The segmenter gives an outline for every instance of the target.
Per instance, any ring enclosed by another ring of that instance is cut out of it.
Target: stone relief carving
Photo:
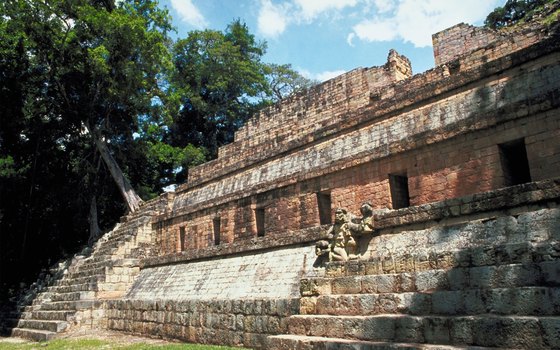
[[[336,209],[335,214],[335,222],[327,232],[327,240],[321,240],[316,243],[316,255],[322,257],[328,258],[328,261],[341,261],[356,260],[360,258],[356,238],[362,235],[374,233],[373,210],[371,203],[366,202],[361,205],[360,211],[363,217],[354,220],[352,215],[348,213],[346,209],[340,208]]]

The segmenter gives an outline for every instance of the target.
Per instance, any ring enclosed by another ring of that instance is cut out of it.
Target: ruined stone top
[[[460,95],[456,98],[473,100],[460,102],[443,99],[441,108],[431,104],[437,97],[455,91],[490,75],[500,73],[558,49],[559,43],[554,37],[540,41],[534,36],[529,35],[517,41],[525,47],[512,52],[510,45],[492,45],[475,53],[475,59],[469,55],[456,60],[456,70],[451,70],[446,66],[441,66],[408,79],[391,84],[376,90],[368,90],[368,103],[345,109],[345,113],[325,119],[317,130],[300,129],[296,126],[286,125],[285,130],[291,130],[289,141],[282,141],[274,136],[274,129],[267,132],[268,141],[263,135],[255,146],[238,152],[229,158],[223,157],[193,169],[197,176],[177,189],[171,217],[213,206],[308,178],[318,176],[335,166],[339,169],[358,164],[351,159],[361,151],[353,145],[350,134],[367,123],[376,123],[378,131],[371,131],[375,139],[363,133],[354,136],[365,138],[359,144],[375,143],[374,152],[369,151],[363,162],[412,149],[441,140],[443,130],[451,131],[443,133],[449,137],[493,123],[487,116],[481,119],[480,124],[472,125],[472,121],[462,128],[449,129],[448,123],[455,125],[460,121],[436,116],[464,104],[479,103],[479,93],[473,90],[473,96]],[[475,112],[481,115],[486,112],[496,116],[494,100],[487,100]],[[357,74],[359,69],[326,83],[331,85]],[[252,139],[248,138],[227,146],[234,148],[241,142],[250,143]],[[454,114],[458,119],[471,118],[463,112]],[[516,117],[509,111],[499,112],[502,117]],[[519,108],[509,102],[502,106],[509,108]],[[431,121],[426,124],[424,115],[429,115]],[[516,113],[529,113],[524,108]],[[392,119],[399,115],[399,124]],[[502,98],[510,95],[491,95]],[[502,89],[501,85],[491,87]],[[302,95],[295,99],[305,99]]]
[[[380,67],[358,68],[314,87],[307,91],[295,94],[276,104],[262,110],[235,133],[235,141],[230,144],[220,147],[217,159],[193,168],[189,170],[188,184],[181,187],[178,191],[207,181],[236,170],[244,166],[266,159],[283,145],[289,145],[302,138],[311,141],[321,134],[322,130],[336,127],[352,117],[353,112],[368,105],[372,94],[391,84],[412,76],[410,61],[393,50],[390,50],[386,64]]]
[[[409,106],[428,97],[433,97],[453,88],[446,89],[444,85],[448,77],[471,70],[537,43],[548,34],[544,31],[526,30],[507,35],[483,28],[479,28],[464,24],[460,24],[434,35],[434,51],[437,67],[424,73],[413,76],[409,60],[392,50],[389,54],[387,63],[382,67],[359,68],[316,86],[306,92],[293,95],[281,102],[266,108],[249,120],[235,135],[235,141],[220,148],[217,159],[190,169],[188,183],[179,186],[176,191],[180,193],[261,162],[266,161],[290,151],[356,125],[356,116],[366,109],[375,110],[374,117],[386,115],[400,107]],[[429,94],[423,95],[420,91],[430,89]]]

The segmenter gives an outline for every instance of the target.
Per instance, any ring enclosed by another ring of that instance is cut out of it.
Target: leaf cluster
[[[498,7],[489,14],[485,20],[485,26],[493,29],[497,29],[512,26],[522,21],[525,21],[533,17],[534,14],[539,12],[545,5],[556,2],[558,0],[508,0],[503,7]]]

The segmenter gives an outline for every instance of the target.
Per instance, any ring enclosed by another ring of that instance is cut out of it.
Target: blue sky
[[[481,25],[487,14],[497,6],[503,6],[506,0],[160,0],[160,4],[170,10],[179,37],[186,37],[189,31],[207,29],[224,30],[229,22],[237,18],[242,19],[259,41],[267,41],[268,49],[263,61],[280,64],[289,63],[304,76],[322,81],[358,67],[383,66],[391,47],[411,60],[414,74],[434,67],[430,35],[461,22]]]

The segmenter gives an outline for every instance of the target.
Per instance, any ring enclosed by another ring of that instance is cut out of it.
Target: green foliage
[[[497,29],[513,25],[532,16],[536,11],[540,9],[546,4],[554,2],[558,0],[508,0],[503,7],[498,7],[491,12],[487,17],[485,21],[485,26],[493,29]]]
[[[266,72],[272,94],[272,98],[275,103],[294,93],[305,91],[313,86],[318,84],[318,82],[304,77],[292,68],[290,64],[268,64],[266,67]]]
[[[235,130],[262,107],[313,85],[287,65],[266,64],[261,61],[266,49],[266,43],[257,41],[242,20],[235,20],[223,31],[195,31],[173,44],[168,34],[172,29],[168,12],[160,8],[157,0],[48,0],[0,0],[0,173],[0,198],[10,198],[0,202],[0,298],[18,282],[34,280],[38,270],[74,252],[78,246],[88,242],[89,230],[98,231],[87,223],[92,207],[97,209],[101,231],[110,228],[126,210],[106,157],[100,157],[99,139],[136,191],[144,200],[156,197],[166,186],[186,180],[188,169],[216,156],[218,147],[232,141]],[[16,271],[9,266],[21,266]]]
[[[210,30],[190,32],[186,39],[178,40],[173,49],[175,72],[172,81],[176,95],[180,97],[179,111],[174,120],[171,138],[172,144],[183,147],[189,144],[207,149],[212,157],[216,156],[218,147],[232,141],[234,132],[254,113],[265,103],[265,97],[270,93],[265,75],[265,66],[260,60],[266,49],[265,43],[257,42],[244,23],[237,20],[229,25],[225,32]]]
[[[116,6],[109,1],[81,0],[68,1],[64,0],[9,0],[0,2],[0,137],[0,198],[11,198],[0,203],[0,295],[10,289],[7,285],[35,275],[37,270],[76,250],[77,246],[88,241],[88,217],[91,200],[96,198],[101,229],[110,228],[125,210],[120,195],[95,146],[94,137],[100,136],[107,141],[113,156],[136,187],[146,189],[147,198],[161,192],[161,184],[153,169],[146,169],[142,165],[149,162],[149,154],[144,152],[139,141],[134,138],[142,123],[160,123],[170,117],[163,105],[153,103],[154,99],[165,94],[162,79],[173,66],[169,50],[170,40],[166,33],[171,29],[167,12],[160,9],[156,0],[126,0]],[[15,270],[7,267],[16,265],[22,268]],[[32,257],[34,264],[24,263]]]

